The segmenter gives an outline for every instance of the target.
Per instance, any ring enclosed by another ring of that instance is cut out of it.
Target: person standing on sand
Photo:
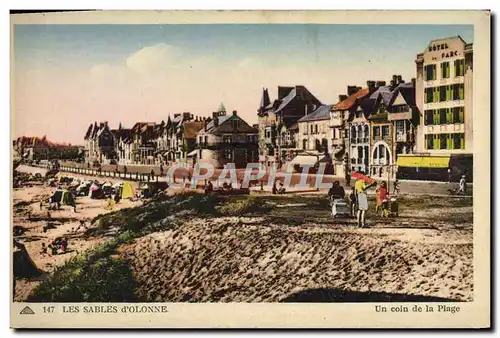
[[[400,191],[400,186],[399,188],[400,183],[398,179],[396,179],[393,183],[393,194],[398,195]]]
[[[467,176],[463,175],[462,176],[459,183],[459,189],[458,193],[461,194],[465,194],[466,192],[466,177]]]
[[[365,222],[365,218],[366,210],[368,210],[368,203],[366,191],[377,182],[375,181],[367,186],[363,179],[358,179],[355,183],[355,187],[358,207],[357,218],[357,223],[358,227],[364,228],[366,226]]]

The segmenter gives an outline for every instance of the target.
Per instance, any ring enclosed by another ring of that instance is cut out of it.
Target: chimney
[[[395,89],[395,88],[397,85],[397,83],[395,79],[393,78],[390,82],[390,86],[391,90]]]
[[[177,118],[182,115],[179,113],[174,113],[174,118]]]
[[[339,95],[338,98],[339,98],[339,102],[346,100],[348,96],[346,95]]]
[[[259,124],[253,124],[252,127],[256,129],[259,129]]]
[[[215,128],[217,125],[218,127],[218,114],[217,112],[213,112],[213,120]]]
[[[369,80],[371,81],[367,81],[367,86],[368,88],[370,93],[374,91],[375,89],[375,81]]]
[[[356,86],[348,86],[347,89],[347,95],[349,96],[355,93],[356,91],[357,93],[358,87]]]
[[[398,76],[397,75],[393,75],[392,78],[393,81],[397,83]]]
[[[404,82],[401,75],[398,75],[397,78],[397,83],[398,85]]]
[[[233,110],[232,114],[233,116],[237,116],[237,111],[235,110]]]
[[[191,116],[191,113],[189,112],[183,112],[183,120],[190,120]]]
[[[412,78],[411,81],[414,88],[416,85],[416,78]]]
[[[203,120],[205,133],[207,130],[207,128],[208,122],[204,117]]]
[[[381,87],[386,85],[386,81],[377,81],[376,84],[377,89],[379,87]]]

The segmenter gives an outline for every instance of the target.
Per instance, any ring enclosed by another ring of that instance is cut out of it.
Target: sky
[[[335,104],[340,94],[346,94],[348,85],[366,86],[367,80],[390,81],[393,74],[400,74],[406,82],[415,76],[415,54],[422,52],[431,40],[459,35],[467,42],[473,42],[473,25],[377,25],[259,24],[163,25],[14,25],[12,105],[13,136],[47,136],[51,141],[82,144],[87,127],[95,121],[107,121],[113,129],[120,123],[129,128],[136,122],[159,122],[176,113],[189,112],[201,116],[209,116],[223,102],[228,112],[235,111],[250,124],[258,122],[256,113],[264,87],[269,89],[271,100],[276,98],[278,85],[284,86],[305,85],[323,104]]]

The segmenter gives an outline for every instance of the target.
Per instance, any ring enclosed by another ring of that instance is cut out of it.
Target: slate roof
[[[220,125],[230,118],[232,116],[224,115],[218,117],[218,125]],[[214,123],[213,118],[207,125],[207,131],[205,132],[209,133],[213,131],[214,127]]]
[[[298,120],[298,122],[306,122],[315,121],[326,120],[330,119],[330,112],[333,106],[334,105],[320,105],[319,107],[310,114],[307,115]]]

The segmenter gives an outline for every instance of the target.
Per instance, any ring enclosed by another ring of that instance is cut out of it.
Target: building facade
[[[210,163],[216,168],[222,168],[229,163],[234,163],[237,168],[245,168],[247,164],[257,162],[259,150],[258,147],[258,130],[251,126],[238,116],[235,110],[230,116],[224,111],[214,112],[211,119],[205,120],[204,126],[197,134],[197,149],[188,154],[193,164],[200,163]]]
[[[416,102],[419,110],[423,113],[417,138],[417,148],[419,153],[442,154],[473,153],[472,99],[473,45],[464,41],[460,36],[431,41],[423,53],[417,55],[416,62],[417,77],[416,82]]]
[[[109,127],[108,122],[100,122],[99,124],[96,122],[89,126],[84,138],[84,146],[85,160],[92,164],[97,163],[104,164],[109,163],[113,160],[117,160],[117,154],[115,150],[115,145],[114,143],[115,139]]]
[[[294,87],[278,86],[278,98],[271,102],[267,89],[264,89],[258,110],[259,130],[259,162],[269,164],[275,162],[282,164],[288,161],[300,149],[298,120],[314,110],[321,105],[321,102],[303,86],[298,85]]]

